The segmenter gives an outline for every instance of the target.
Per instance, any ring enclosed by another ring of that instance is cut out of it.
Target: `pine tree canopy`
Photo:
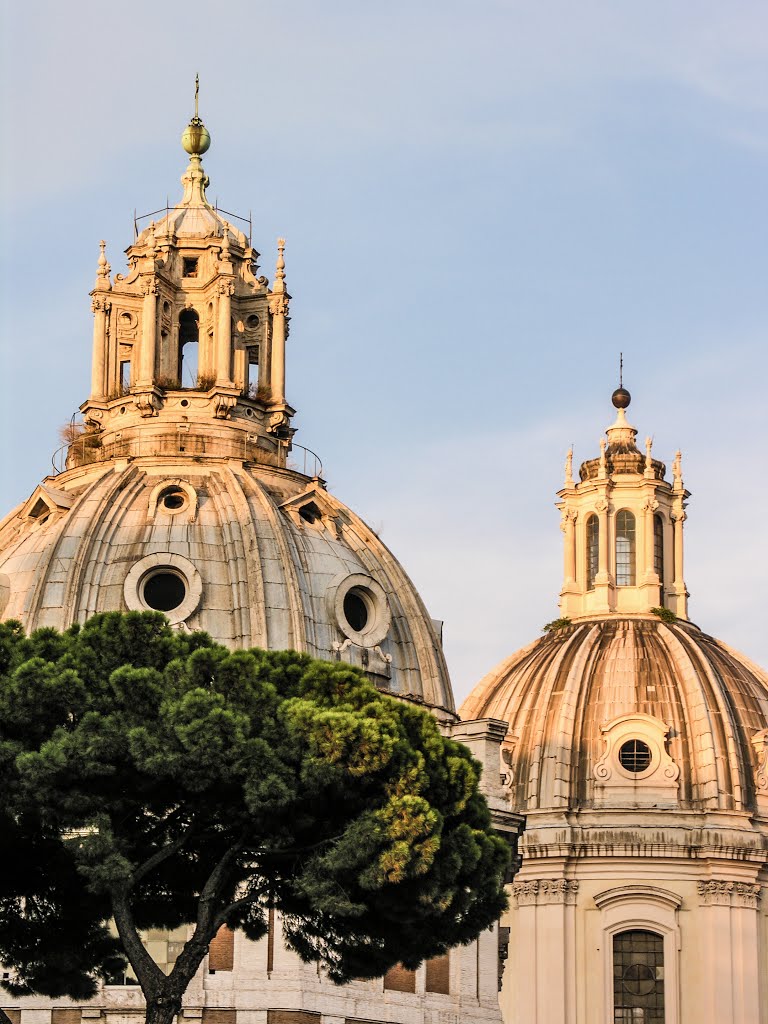
[[[10,989],[85,1000],[126,954],[149,1003],[175,1007],[223,923],[255,940],[266,934],[269,908],[281,914],[285,940],[306,961],[317,961],[334,981],[378,977],[398,960],[409,967],[478,936],[504,909],[503,879],[510,859],[506,843],[492,832],[489,810],[478,789],[480,766],[462,745],[444,738],[430,713],[380,693],[362,672],[345,664],[322,662],[292,651],[227,650],[204,634],[176,632],[159,613],[107,613],[61,633],[45,628],[26,637],[18,623],[0,623],[0,961],[13,972]],[[168,977],[156,967],[139,938],[141,929],[175,927],[188,923],[192,934]]]

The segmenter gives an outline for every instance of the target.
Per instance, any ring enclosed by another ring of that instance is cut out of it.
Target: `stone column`
[[[218,312],[217,325],[214,344],[215,352],[215,367],[216,385],[232,387],[232,339],[231,316],[231,296],[234,291],[234,283],[229,280],[219,282]]]
[[[576,583],[576,522],[578,515],[577,509],[565,508],[562,515],[561,528],[564,533],[564,586],[562,590],[566,591]]]
[[[704,953],[706,960],[703,973],[706,989],[702,1003],[704,1011],[701,1024],[721,1024],[725,1021],[758,1021],[760,1017],[759,999],[760,981],[760,948],[758,940],[758,905],[760,886],[755,884],[720,880],[698,882],[699,898],[704,937]]]
[[[275,295],[270,302],[270,310],[272,314],[271,376],[270,383],[273,403],[280,405],[285,404],[285,354],[287,302],[283,295]]]
[[[681,505],[673,510],[672,515],[674,526],[673,542],[674,550],[674,578],[673,587],[676,603],[674,610],[679,617],[687,618],[687,593],[684,574],[683,525],[687,516]]]
[[[157,321],[157,281],[153,278],[148,278],[145,282],[145,292],[142,311],[142,323],[140,347],[139,351],[138,384],[144,386],[153,385],[155,376],[156,341]]]
[[[94,296],[92,303],[92,310],[94,314],[91,399],[104,399],[109,391],[106,380],[107,340],[107,313],[110,308],[110,303],[103,296]]]

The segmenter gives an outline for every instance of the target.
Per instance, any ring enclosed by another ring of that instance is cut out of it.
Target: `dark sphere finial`
[[[622,386],[621,386],[612,393],[612,403],[616,409],[625,409],[630,405],[631,399],[630,392]]]

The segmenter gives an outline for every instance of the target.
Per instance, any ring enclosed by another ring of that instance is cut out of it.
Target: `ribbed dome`
[[[19,618],[28,630],[45,625],[62,629],[97,612],[155,607],[166,611],[179,628],[207,630],[217,641],[235,647],[294,648],[328,660],[338,658],[364,667],[382,688],[452,711],[453,699],[444,659],[431,621],[407,574],[379,539],[356,515],[325,491],[320,481],[291,470],[228,459],[160,456],[82,466],[45,481],[27,502],[0,522],[0,618]]]
[[[512,804],[522,810],[590,808],[597,805],[610,737],[609,724],[618,722],[622,737],[632,737],[635,721],[640,728],[652,720],[668,728],[665,758],[672,761],[665,778],[676,781],[675,806],[699,810],[755,810],[756,760],[751,738],[768,726],[768,676],[748,660],[688,622],[665,623],[654,619],[609,617],[559,629],[515,653],[481,681],[459,710],[462,719],[493,718],[509,722]],[[622,793],[611,806],[636,806],[635,795]]]

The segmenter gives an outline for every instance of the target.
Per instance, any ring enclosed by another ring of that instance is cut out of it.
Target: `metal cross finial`
[[[196,74],[195,83],[195,119],[197,119],[199,115],[198,112],[199,81],[199,74]]]
[[[620,379],[619,384],[620,388],[623,387],[623,352],[620,352]]]

